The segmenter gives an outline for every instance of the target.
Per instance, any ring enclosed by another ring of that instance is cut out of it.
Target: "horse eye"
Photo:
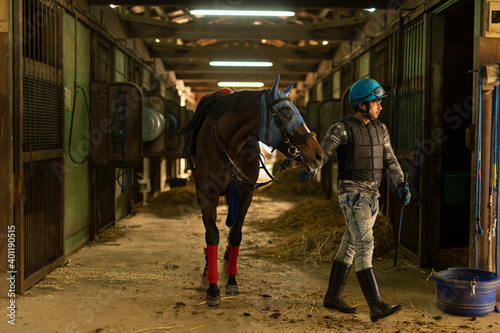
[[[280,111],[280,115],[287,121],[291,120],[293,116],[292,110],[289,108],[282,108],[278,111]]]

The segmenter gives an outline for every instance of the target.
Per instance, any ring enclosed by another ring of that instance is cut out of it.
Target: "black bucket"
[[[431,280],[435,282],[436,290],[436,301],[438,308],[442,311],[453,315],[464,316],[483,316],[487,315],[495,310],[496,290],[500,283],[500,279],[492,272],[483,270],[467,268],[451,268],[431,275]]]

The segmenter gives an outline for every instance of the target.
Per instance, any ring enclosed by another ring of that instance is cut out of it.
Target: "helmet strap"
[[[360,106],[359,108],[363,115],[366,119],[373,120],[373,118],[369,112],[370,111],[369,107],[370,108],[369,102],[366,101],[359,104],[361,105],[362,103],[365,107],[365,110],[363,110]]]

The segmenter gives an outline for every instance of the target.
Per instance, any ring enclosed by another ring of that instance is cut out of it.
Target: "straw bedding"
[[[285,181],[288,183],[281,183],[275,182],[254,192],[257,195],[262,195],[267,197],[278,198],[282,200],[295,201],[298,196],[320,196],[324,195],[321,185],[318,181],[314,180],[303,182],[299,180],[301,168],[294,168],[296,169],[288,168],[276,178],[281,181]]]
[[[140,208],[140,209],[154,214],[161,217],[175,216],[187,213],[199,212],[199,207],[196,200],[196,190],[192,187],[176,187],[164,192],[159,195],[149,200],[148,205]]]
[[[298,260],[306,262],[314,262],[318,263],[332,261],[343,235],[345,227],[345,220],[338,204],[335,200],[313,199],[307,199],[296,204],[294,208],[275,219],[265,221],[255,224],[257,228],[264,231],[271,231],[282,234],[292,232],[292,234],[283,240],[280,244],[260,250],[258,254],[275,256],[284,260]],[[374,257],[382,257],[390,253],[394,245],[394,238],[392,225],[386,217],[377,217],[374,229],[375,244]]]

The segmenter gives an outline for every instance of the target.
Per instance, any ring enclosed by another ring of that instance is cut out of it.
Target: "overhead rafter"
[[[289,47],[283,47],[279,48],[270,46],[262,45],[258,47],[246,46],[222,47],[214,46],[207,46],[203,47],[199,46],[194,47],[163,43],[161,44],[155,44],[150,46],[151,56],[155,58],[201,58],[223,60],[227,59],[254,60],[264,60],[273,61],[278,59],[317,60],[326,60],[331,59],[337,46],[336,44],[324,46],[319,46],[297,47],[293,48]]]
[[[110,4],[119,5],[117,9],[103,8],[99,9],[115,14],[120,20],[128,39],[142,39],[149,52],[148,56],[153,59],[161,59],[164,70],[175,73],[176,79],[181,80],[195,92],[208,92],[218,90],[217,81],[262,81],[266,86],[272,84],[277,74],[281,75],[283,83],[303,82],[320,68],[324,70],[328,65],[321,62],[333,61],[335,53],[343,42],[350,42],[355,39],[364,26],[371,18],[368,8],[387,9],[388,4],[387,0],[272,0],[241,0],[235,1],[215,0],[195,0],[191,1],[169,0],[89,0],[90,5],[106,6]],[[215,16],[192,16],[190,9],[213,9],[291,10],[295,12],[295,16],[284,18]],[[274,65],[268,68],[254,68],[236,67],[231,68],[212,67],[208,64],[210,60],[223,60],[272,61]],[[300,83],[299,87],[307,89],[306,85]]]
[[[368,8],[387,9],[388,5],[388,0],[337,0],[333,1],[317,0],[275,0],[271,1],[265,0],[244,0],[238,1],[236,6],[231,7],[229,4],[224,7],[225,3],[221,1],[193,0],[189,1],[171,0],[89,0],[89,5],[101,6],[113,4],[116,5],[153,5],[182,6],[192,8],[218,8],[229,7],[233,9],[290,9],[302,7],[315,8],[326,8],[330,7],[343,8]]]
[[[182,73],[176,74],[177,79],[179,79],[191,82],[200,81],[210,81],[214,82],[223,81],[255,81],[268,82],[272,83],[275,79],[278,73],[280,76],[280,80],[283,82],[300,81],[305,80],[305,75],[295,74],[290,74],[286,73],[282,75],[278,72],[260,73],[238,73],[237,79],[235,76],[235,72],[221,73],[204,73],[200,74],[195,72],[189,72],[187,73]]]
[[[171,22],[163,21],[137,15],[123,15],[122,20],[128,24],[128,38],[166,38],[190,40],[204,39],[257,41],[263,39],[271,39],[287,41],[310,40],[326,40],[333,41],[352,40],[357,32],[355,27],[367,22],[367,17],[361,17],[342,19],[330,23],[320,24],[312,24],[308,26],[294,25],[296,24],[278,25],[220,24],[197,23],[193,22],[184,24],[176,24]]]
[[[219,67],[215,68],[209,65],[208,62],[202,63],[198,61],[194,62],[187,59],[182,60],[176,59],[162,59],[166,69],[174,71],[177,73],[182,73],[193,72],[201,74],[212,73],[222,74],[231,73],[234,75],[235,71],[239,74],[266,74],[270,73],[291,74],[305,75],[310,72],[315,72],[317,69],[318,63],[309,61],[299,62],[279,63],[275,63],[270,67],[261,68],[257,67]]]

